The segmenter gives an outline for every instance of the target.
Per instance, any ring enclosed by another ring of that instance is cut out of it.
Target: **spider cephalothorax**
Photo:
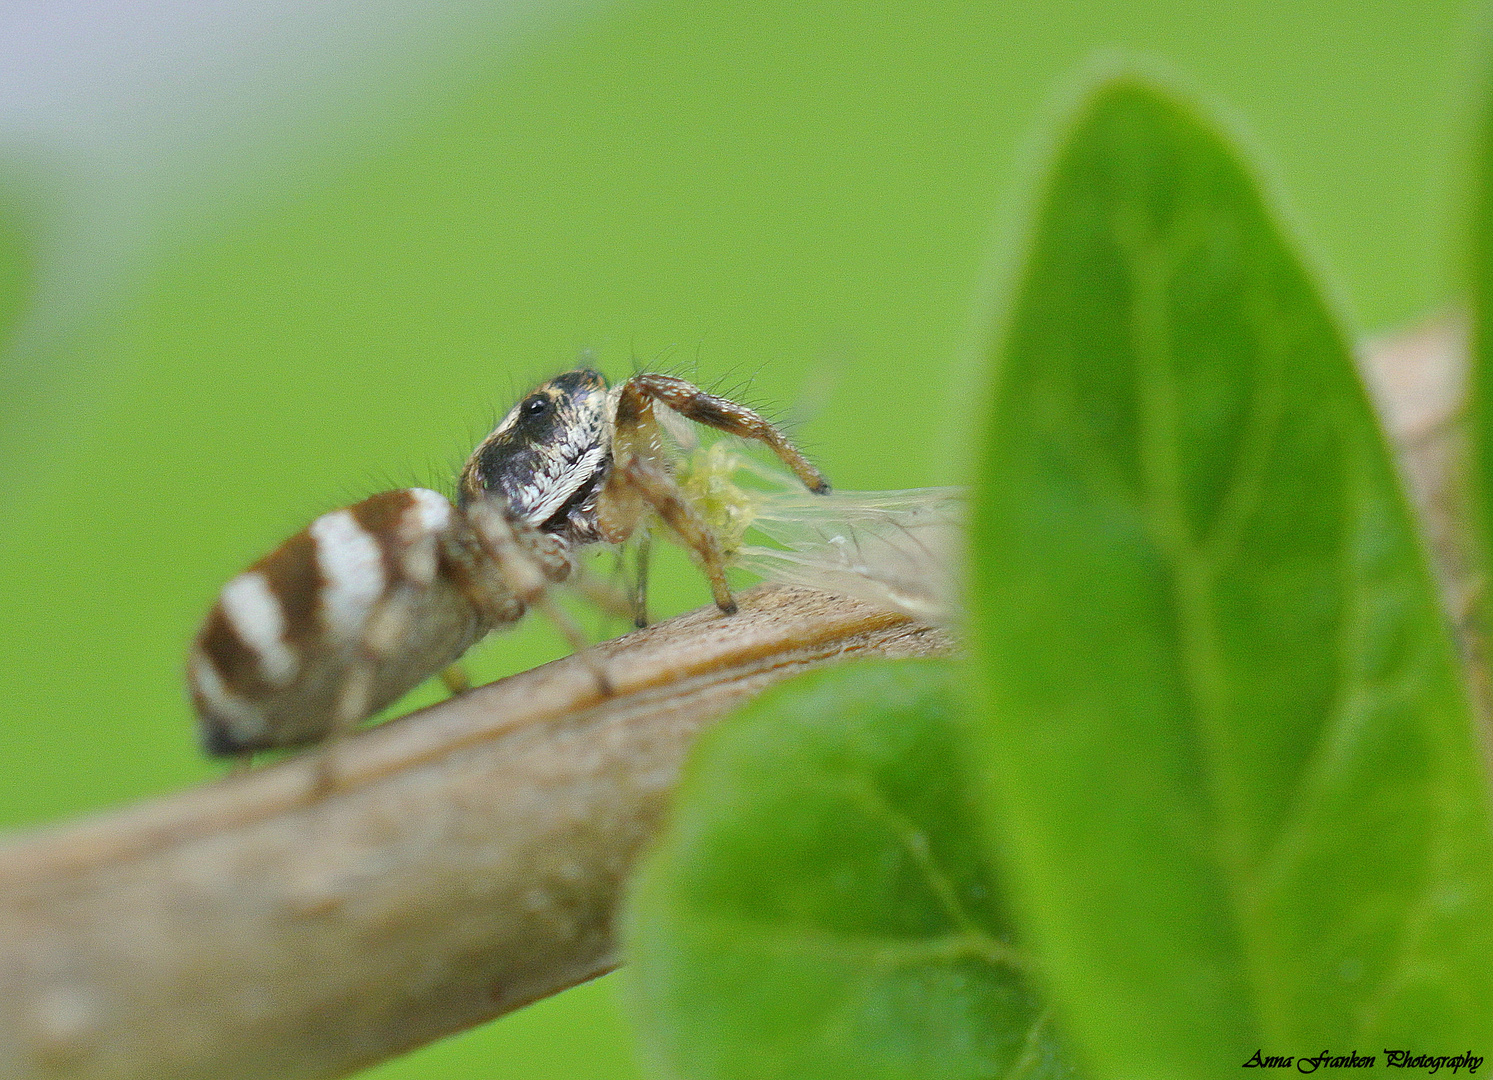
[[[601,373],[581,368],[559,376],[535,389],[515,406],[475,450],[460,474],[458,502],[463,507],[482,499],[499,499],[528,524],[578,545],[602,539],[595,531],[595,502],[609,472],[612,460],[613,394]]]

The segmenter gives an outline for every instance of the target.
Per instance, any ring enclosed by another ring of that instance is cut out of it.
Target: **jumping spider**
[[[453,662],[489,631],[515,622],[534,606],[558,624],[578,652],[587,646],[581,633],[548,596],[548,587],[573,576],[577,549],[596,543],[622,544],[655,515],[696,558],[721,612],[735,613],[720,545],[710,525],[674,480],[671,451],[654,410],[659,404],[696,423],[767,444],[813,493],[829,492],[828,482],[777,428],[751,409],[670,376],[637,373],[613,389],[597,371],[578,368],[546,382],[520,401],[474,451],[461,471],[456,505],[432,490],[411,488],[385,492],[323,515],[225,585],[189,651],[187,679],[207,754],[245,758],[254,751],[312,743],[342,734]],[[599,687],[608,693],[606,677],[593,659]]]

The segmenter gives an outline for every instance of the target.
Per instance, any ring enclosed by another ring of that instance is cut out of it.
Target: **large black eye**
[[[547,397],[535,395],[521,404],[521,415],[528,419],[540,416],[549,410],[552,401]]]

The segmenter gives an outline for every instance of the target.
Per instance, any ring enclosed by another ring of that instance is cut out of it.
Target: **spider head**
[[[595,496],[610,467],[613,424],[608,386],[602,374],[585,368],[567,372],[541,385],[517,403],[474,452],[462,470],[459,482],[459,503],[464,506],[478,499],[491,499],[504,503],[516,516],[537,527],[556,533],[565,529],[573,512]]]

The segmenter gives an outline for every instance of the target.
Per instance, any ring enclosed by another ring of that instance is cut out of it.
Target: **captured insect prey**
[[[690,453],[679,463],[678,481],[707,519],[729,563],[773,581],[810,586],[903,612],[927,624],[950,626],[958,623],[966,497],[964,488],[940,487],[873,492],[836,492],[825,497],[807,496],[786,474],[738,453],[724,440]],[[754,530],[778,546],[745,543],[747,531]]]
[[[581,633],[548,595],[551,585],[568,581],[586,587],[575,558],[579,549],[597,543],[619,545],[658,519],[700,566],[722,613],[736,611],[725,573],[729,558],[711,519],[677,479],[674,445],[660,427],[659,405],[687,420],[767,445],[811,493],[828,493],[828,482],[779,430],[751,409],[664,374],[639,373],[613,388],[594,370],[578,369],[544,383],[518,403],[472,453],[459,475],[457,503],[420,487],[390,491],[323,515],[225,585],[190,649],[186,673],[206,753],[226,756],[311,743],[344,733],[452,663],[489,631],[517,622],[529,608],[538,608],[558,625],[578,652],[587,648]],[[600,692],[609,691],[606,673],[591,659]],[[606,603],[606,589],[592,589],[593,598]]]

